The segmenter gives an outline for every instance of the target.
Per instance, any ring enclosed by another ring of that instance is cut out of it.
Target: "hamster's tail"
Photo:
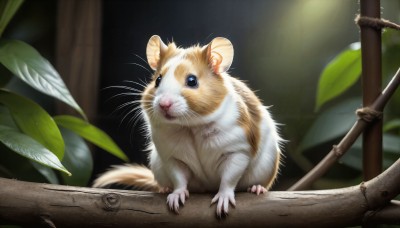
[[[154,175],[151,170],[144,166],[127,164],[128,165],[115,166],[111,169],[100,176],[94,181],[93,187],[102,187],[107,186],[113,184],[120,184],[134,187],[135,189],[156,192],[160,191],[160,187],[154,177]]]

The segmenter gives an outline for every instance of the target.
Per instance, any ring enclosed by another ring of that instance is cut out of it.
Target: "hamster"
[[[145,88],[141,97],[141,108],[147,131],[151,140],[149,147],[149,161],[150,169],[137,165],[118,166],[99,177],[94,183],[95,188],[115,183],[135,186],[142,189],[167,193],[167,203],[171,211],[178,213],[180,205],[183,205],[191,192],[199,193],[212,192],[216,193],[210,204],[216,204],[216,214],[220,217],[229,213],[229,204],[235,207],[235,191],[247,191],[257,194],[266,193],[276,178],[279,168],[281,155],[280,146],[282,140],[278,133],[276,124],[267,109],[253,92],[242,82],[227,73],[233,60],[234,50],[231,42],[227,38],[218,37],[212,40],[208,45],[202,46],[197,45],[186,49],[177,47],[175,43],[164,44],[159,36],[153,35],[148,42],[146,52],[148,64],[155,71],[152,80]]]

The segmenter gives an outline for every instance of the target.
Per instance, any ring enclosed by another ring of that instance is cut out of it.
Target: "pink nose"
[[[169,99],[162,99],[159,104],[160,108],[164,111],[168,111],[172,105],[172,101]]]

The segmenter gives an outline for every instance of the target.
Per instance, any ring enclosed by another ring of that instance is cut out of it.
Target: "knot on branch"
[[[370,27],[376,30],[380,30],[383,28],[391,28],[396,30],[400,30],[400,25],[398,25],[388,20],[379,18],[375,18],[357,15],[355,19],[355,23],[359,26],[365,26]]]
[[[103,209],[107,211],[116,211],[119,209],[120,205],[120,197],[118,194],[112,193],[108,193],[102,196],[102,201],[104,205]]]
[[[333,145],[332,149],[336,157],[341,157],[344,153],[344,152],[339,146],[335,145]]]
[[[356,110],[356,115],[361,119],[367,122],[371,122],[376,119],[381,119],[383,115],[383,113],[379,111],[377,111],[369,107],[364,107]]]
[[[362,182],[359,187],[362,194],[365,200],[367,210],[368,209],[370,209],[371,208],[367,197],[367,188],[365,184],[365,182]]]

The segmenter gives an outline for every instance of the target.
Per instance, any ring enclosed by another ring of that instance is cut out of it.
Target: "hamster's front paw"
[[[267,189],[264,187],[260,185],[253,185],[253,186],[248,188],[248,192],[253,193],[258,195],[262,194],[267,193]]]
[[[179,214],[179,205],[181,201],[182,205],[184,205],[185,201],[185,199],[189,197],[189,193],[187,189],[185,188],[181,188],[183,189],[176,189],[171,193],[168,195],[167,199],[167,203],[171,211],[173,211],[178,214]]]
[[[216,211],[217,216],[220,218],[224,215],[224,216],[228,214],[229,206],[229,202],[234,208],[236,205],[235,198],[233,188],[232,190],[228,189],[230,190],[220,190],[215,196],[212,200],[211,203],[212,204],[216,203],[218,200]]]

